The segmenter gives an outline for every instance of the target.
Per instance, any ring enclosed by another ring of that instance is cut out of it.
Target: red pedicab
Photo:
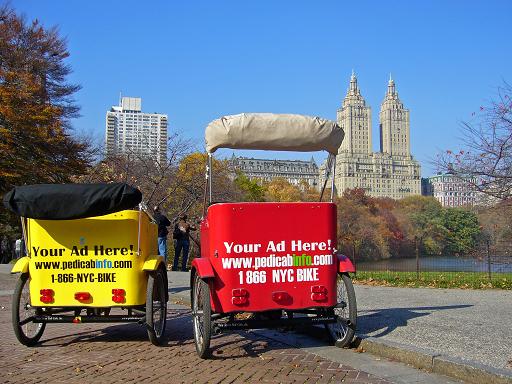
[[[337,211],[333,199],[336,154],[344,136],[343,131],[336,123],[316,117],[295,115],[259,114],[241,114],[217,119],[208,125],[205,134],[208,162],[206,173],[205,206],[200,228],[201,242],[201,257],[193,260],[191,272],[191,292],[194,336],[197,353],[202,359],[209,355],[211,334],[231,330],[324,324],[337,347],[347,346],[354,338],[357,314],[355,294],[348,272],[356,272],[348,257],[336,253]],[[212,203],[212,154],[219,148],[303,151],[329,151],[328,166],[319,202],[268,202]],[[321,202],[328,177],[332,180],[330,202]],[[238,314],[253,313],[249,318]]]

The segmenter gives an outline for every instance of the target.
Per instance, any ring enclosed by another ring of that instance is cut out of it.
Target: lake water
[[[420,271],[459,272],[488,272],[488,263],[486,259],[464,258],[438,256],[440,257],[420,257]],[[363,271],[387,271],[416,271],[416,258],[406,258],[404,259],[391,259],[378,261],[364,262],[357,263],[356,269]],[[512,257],[493,257],[491,260],[491,273],[512,273]]]

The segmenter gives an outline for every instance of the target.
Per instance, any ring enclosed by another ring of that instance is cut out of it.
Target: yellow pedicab
[[[160,344],[165,333],[168,294],[167,274],[163,257],[157,254],[157,227],[143,204],[141,191],[123,183],[110,184],[73,184],[57,185],[47,184],[16,187],[4,196],[4,205],[21,217],[23,235],[26,246],[26,255],[17,261],[11,272],[20,274],[13,296],[12,307],[12,319],[15,335],[22,344],[32,347],[39,341],[47,323],[83,323],[136,322],[146,326],[150,341],[156,345]]]

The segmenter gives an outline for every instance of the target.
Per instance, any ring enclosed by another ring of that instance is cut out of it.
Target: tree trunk
[[[352,245],[352,250],[353,262],[355,271],[355,275],[357,275],[356,260],[356,249],[355,242],[353,242]]]
[[[418,238],[415,238],[415,245],[416,263],[416,270],[417,280],[419,280],[420,265],[419,256],[419,242]]]
[[[492,280],[491,269],[491,265],[490,246],[490,240],[488,239],[486,243],[487,262],[488,272],[488,279],[490,283]]]

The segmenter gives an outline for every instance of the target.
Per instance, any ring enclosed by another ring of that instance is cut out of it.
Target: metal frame
[[[205,182],[204,192],[203,207],[203,218],[206,216],[207,208],[211,203],[211,198],[212,194],[211,189],[211,180],[212,176],[211,171],[211,166],[212,162],[211,157],[212,157],[211,153],[208,153],[208,160],[206,165]]]
[[[26,255],[30,257],[30,250],[28,245],[27,220],[24,216],[20,218],[21,222],[22,230],[22,235],[24,242],[24,246],[23,248],[25,249]],[[21,257],[25,256],[21,254],[20,254]]]
[[[231,320],[224,322],[214,322],[213,329],[215,333],[219,333],[230,330],[254,329],[261,328],[276,328],[286,326],[309,325],[324,324],[335,323],[339,317],[335,315],[319,315],[315,317],[301,317],[293,318],[269,319],[261,320],[257,319],[239,320]]]
[[[329,154],[329,155],[326,166],[326,173],[324,182],[322,188],[319,201],[321,202],[322,201],[325,190],[328,180],[332,173],[331,185],[330,202],[333,202],[334,198],[335,181],[336,159],[336,155]]]
[[[208,153],[208,164],[209,176],[208,180],[209,198],[209,202],[211,205],[212,199],[212,154],[210,153]]]
[[[203,204],[203,218],[206,216],[207,208],[212,202],[212,157],[213,157],[211,153],[207,153],[208,157],[206,168],[205,179],[204,197]],[[331,184],[330,198],[330,202],[334,201],[335,178],[336,170],[336,155],[329,154],[326,166],[327,170],[323,186],[321,192],[319,200],[321,203],[329,177],[332,175]]]

